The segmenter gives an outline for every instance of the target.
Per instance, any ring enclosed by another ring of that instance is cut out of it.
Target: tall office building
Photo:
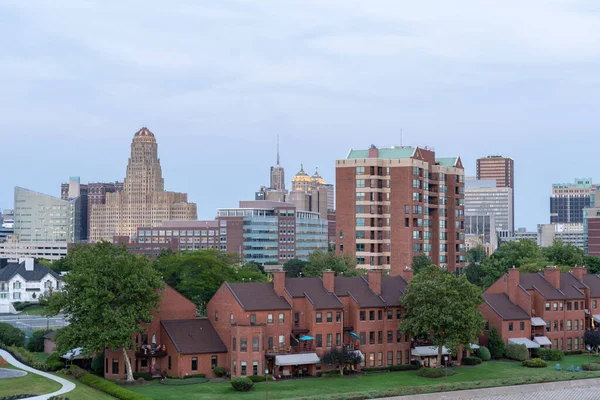
[[[360,268],[389,270],[392,275],[398,275],[407,266],[411,265],[414,255],[424,253],[430,257],[433,263],[460,273],[465,261],[464,232],[464,170],[460,157],[436,158],[433,150],[428,148],[395,146],[384,148],[371,147],[366,150],[350,150],[345,159],[336,161],[336,251],[356,256]]]
[[[550,200],[550,223],[583,223],[583,210],[592,206],[592,194],[593,190],[591,178],[577,178],[574,183],[565,183],[553,184]]]
[[[495,232],[502,232],[502,236],[511,236],[514,232],[513,219],[514,221],[512,204],[513,192],[511,188],[507,187],[497,187],[495,180],[478,180],[470,177],[465,180],[465,216],[481,216],[490,215],[494,216]]]
[[[135,133],[131,146],[131,156],[128,163],[122,192],[106,193],[106,204],[93,204],[90,222],[90,241],[94,242],[102,239],[112,241],[114,236],[135,236],[137,227],[144,226],[155,227],[168,220],[197,220],[196,204],[187,202],[187,194],[164,191],[164,181],[158,153],[158,147],[154,134],[145,127]]]
[[[77,223],[75,213],[75,203],[15,186],[14,197],[15,201],[14,218],[14,232],[16,240],[23,242],[41,241],[50,242],[75,242],[75,227]]]
[[[513,211],[512,219],[510,223],[510,226],[514,227],[514,192],[515,188],[514,183],[514,160],[511,158],[498,155],[492,155],[486,157],[477,159],[476,164],[476,176],[477,180],[495,180],[498,188],[506,187],[511,188],[512,192],[511,196],[511,208]],[[511,230],[510,235],[514,234]]]

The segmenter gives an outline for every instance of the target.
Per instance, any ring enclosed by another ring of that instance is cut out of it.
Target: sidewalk
[[[461,391],[445,392],[406,396],[401,396],[382,398],[377,400],[440,400],[469,399],[493,396],[522,396],[528,393],[537,393],[545,391],[549,391],[565,389],[600,387],[600,378],[595,378],[591,379],[587,379],[545,383],[511,386],[466,390]],[[568,399],[568,397],[563,398]]]
[[[75,389],[76,385],[71,382],[67,380],[53,375],[46,372],[40,371],[23,364],[15,359],[11,354],[4,350],[0,349],[0,356],[10,364],[18,368],[31,373],[39,375],[54,381],[62,385],[61,389],[55,392],[38,396],[28,398],[28,400],[46,400],[53,396],[56,396],[68,393]]]

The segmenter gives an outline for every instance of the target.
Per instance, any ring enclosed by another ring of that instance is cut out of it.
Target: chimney
[[[401,272],[400,274],[403,279],[407,282],[409,282],[412,280],[414,272],[412,268],[410,266],[406,266]]]
[[[323,279],[323,285],[326,291],[332,293],[334,292],[334,272],[329,270],[323,272],[323,276],[322,281]]]
[[[372,270],[368,270],[368,284],[371,289],[378,295],[381,295],[381,271],[377,269],[370,269]]]
[[[278,296],[284,296],[285,280],[285,272],[283,271],[274,271],[273,274],[273,279],[274,289]]]
[[[555,288],[560,289],[560,270],[555,266],[547,266],[544,270],[544,277],[549,283],[555,287]]]
[[[26,271],[33,271],[34,269],[34,259],[32,258],[24,258],[25,266]]]
[[[510,300],[515,304],[519,304],[519,293],[520,289],[518,287],[520,283],[520,271],[514,266],[510,269],[508,271],[507,293]]]
[[[583,278],[586,273],[587,275],[587,268],[584,266],[577,266],[572,268],[572,274],[579,280],[583,282]]]
[[[368,157],[371,158],[378,158],[378,149],[375,145],[371,145],[368,151]]]

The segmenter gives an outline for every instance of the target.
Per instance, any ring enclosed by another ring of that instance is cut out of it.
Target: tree
[[[32,336],[27,344],[27,350],[31,352],[44,352],[44,336],[52,331],[50,330],[37,330],[39,331],[34,331]]]
[[[307,262],[299,259],[292,259],[283,264],[283,268],[287,277],[300,277],[303,270],[307,264]]]
[[[497,330],[495,326],[491,326],[490,333],[488,339],[488,348],[493,358],[496,359],[503,357],[505,353],[505,344]]]
[[[480,264],[481,263],[487,259],[487,255],[485,247],[480,244],[475,247],[468,250],[466,254],[467,261],[470,263]]]
[[[24,346],[24,333],[19,329],[15,327],[8,323],[0,322],[0,344],[7,346]]]
[[[456,352],[459,345],[468,346],[476,341],[482,331],[485,321],[478,308],[483,302],[481,289],[471,283],[463,276],[458,277],[453,274],[433,266],[425,269],[411,280],[404,295],[400,300],[407,311],[404,319],[401,323],[401,329],[407,332],[412,336],[426,339],[434,346],[438,347],[438,364],[441,368],[442,346],[445,346]]]
[[[331,350],[324,353],[321,359],[322,363],[334,365],[339,369],[341,376],[346,366],[350,367],[357,364],[361,362],[361,357],[358,353],[349,350],[344,347],[340,348],[332,348]]]
[[[597,352],[600,347],[600,331],[590,330],[589,330],[584,333],[584,343],[589,346]]]
[[[348,254],[339,255],[333,252],[324,252],[320,250],[316,250],[309,255],[307,264],[305,264],[302,270],[302,275],[308,277],[321,277],[325,271],[329,270],[333,271],[335,275],[352,276],[359,276],[362,272],[356,269],[356,265],[357,265],[355,257]]]
[[[588,273],[593,274],[600,274],[600,257],[598,256],[593,256],[585,255],[584,258],[583,264],[587,267]]]
[[[584,259],[583,251],[570,243],[566,244],[561,241],[555,239],[550,247],[542,248],[542,253],[544,256],[551,264],[559,266],[568,266],[570,267],[583,265]]]
[[[106,348],[122,350],[126,369],[128,383],[133,381],[132,370],[127,351],[135,348],[134,337],[143,331],[142,323],[151,321],[153,316],[152,312],[158,307],[161,295],[160,291],[164,286],[157,271],[153,269],[150,260],[144,257],[134,255],[128,252],[125,246],[116,246],[107,242],[101,242],[94,245],[76,247],[67,256],[71,270],[64,277],[65,290],[51,294],[48,299],[47,309],[49,314],[54,315],[61,312],[68,316],[70,324],[58,331],[55,337],[58,353],[64,353],[76,347],[82,347],[90,354],[102,351]]]
[[[466,270],[466,275],[469,282],[481,287],[483,284],[484,273],[483,269],[482,264],[487,258],[487,254],[485,248],[481,245],[479,245],[467,251],[466,256],[468,263]]]
[[[412,264],[412,268],[414,272],[414,274],[419,274],[422,270],[426,269],[432,265],[431,259],[427,255],[423,253],[420,253],[413,256]]]

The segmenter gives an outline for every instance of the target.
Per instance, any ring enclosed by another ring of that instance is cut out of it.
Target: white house
[[[50,290],[58,290],[62,287],[60,275],[44,265],[35,263],[33,258],[22,258],[17,262],[9,262],[5,259],[0,259],[0,313],[8,313],[15,309],[10,305],[15,302],[38,302],[40,296]]]

